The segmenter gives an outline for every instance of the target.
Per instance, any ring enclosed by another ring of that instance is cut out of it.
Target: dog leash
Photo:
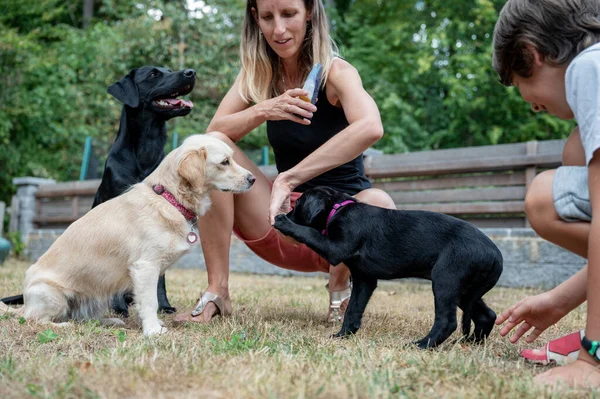
[[[353,200],[346,200],[342,202],[334,204],[333,208],[330,212],[326,221],[326,225],[322,232],[323,235],[327,235],[327,229],[330,222],[333,217],[337,211],[346,205],[357,202]]]
[[[157,184],[152,186],[153,191],[164,198],[178,210],[179,210],[186,220],[190,221],[191,225],[191,229],[186,238],[189,244],[194,245],[198,243],[198,234],[194,231],[194,227],[197,223],[198,219],[196,214],[178,202],[176,198],[167,190],[166,190],[162,184]]]

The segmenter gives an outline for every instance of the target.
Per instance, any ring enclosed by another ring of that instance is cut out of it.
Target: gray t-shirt
[[[580,129],[580,134],[586,158],[586,164],[589,164],[595,152],[600,146],[600,42],[581,52],[569,65],[566,72],[565,83],[567,101],[576,119]]]

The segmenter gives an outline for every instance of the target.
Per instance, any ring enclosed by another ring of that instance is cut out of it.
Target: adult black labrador
[[[165,157],[164,148],[167,139],[166,128],[166,121],[172,118],[188,115],[193,107],[192,102],[176,98],[189,94],[195,86],[196,74],[193,69],[174,72],[169,69],[152,66],[144,66],[132,70],[117,82],[108,87],[107,92],[123,103],[117,137],[109,151],[100,185],[95,196],[92,208],[123,193],[132,185],[140,182],[152,172]],[[164,275],[159,278],[157,290],[160,311],[170,313],[177,311],[168,302]],[[112,298],[112,309],[126,317],[128,316],[128,306],[133,299],[132,294],[128,293]],[[19,295],[1,299],[5,304],[23,304],[23,295]]]
[[[444,214],[424,211],[407,211],[384,209],[359,202],[347,194],[325,187],[318,187],[306,191],[297,201],[294,209],[286,215],[277,215],[274,228],[311,248],[333,265],[344,262],[351,271],[353,284],[351,297],[341,329],[334,337],[341,337],[356,333],[360,327],[363,313],[379,279],[394,279],[410,277],[422,278],[431,280],[435,301],[435,318],[433,326],[428,335],[415,342],[421,349],[435,347],[445,341],[457,328],[456,311],[458,306],[463,310],[462,331],[468,340],[479,341],[490,335],[496,316],[481,298],[496,284],[504,267],[501,253],[492,241],[478,229],[464,221]],[[474,332],[469,337],[472,320],[474,324]]]
[[[119,81],[110,86],[107,92],[123,103],[118,134],[108,154],[101,183],[95,196],[92,208],[122,193],[134,184],[140,182],[152,172],[165,157],[164,148],[167,138],[166,121],[175,117],[185,116],[191,112],[193,103],[176,97],[188,95],[195,87],[196,73],[192,68],[174,72],[169,69],[152,66],[146,66],[132,70]],[[160,312],[173,313],[177,310],[170,305],[167,297],[165,278],[163,274],[158,281],[157,292]],[[133,298],[131,292],[113,297],[111,306],[114,311],[126,317],[128,316],[128,306]]]

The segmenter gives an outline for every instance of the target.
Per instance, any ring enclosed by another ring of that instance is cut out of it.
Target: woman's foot
[[[328,314],[327,318],[328,322],[341,323],[348,305],[351,294],[351,288],[352,290],[351,282],[348,282],[348,285],[344,288],[337,290],[330,289],[330,285],[328,284],[325,286],[329,293],[329,307]]]
[[[206,323],[211,321],[215,316],[220,315],[225,317],[231,315],[232,311],[232,306],[228,291],[223,291],[216,289],[214,291],[209,287],[200,297],[193,309],[185,311],[186,312],[175,315],[173,319],[176,322],[195,322]],[[222,293],[217,294],[218,290]]]
[[[575,388],[596,388],[600,387],[600,371],[598,363],[590,363],[586,361],[578,359],[572,363],[560,367],[554,368],[536,376],[535,381],[537,384],[552,387],[563,384],[563,385]]]
[[[574,361],[578,358],[581,345],[581,339],[584,334],[584,329],[550,341],[547,344],[540,348],[532,349],[526,349],[521,352],[521,356],[530,362],[545,365],[552,363],[560,366],[565,365]]]

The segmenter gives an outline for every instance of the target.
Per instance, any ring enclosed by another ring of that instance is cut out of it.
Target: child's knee
[[[530,222],[534,228],[541,223],[551,220],[555,212],[554,209],[554,203],[552,189],[555,170],[550,170],[541,173],[535,177],[527,192],[525,199],[525,212]]]

